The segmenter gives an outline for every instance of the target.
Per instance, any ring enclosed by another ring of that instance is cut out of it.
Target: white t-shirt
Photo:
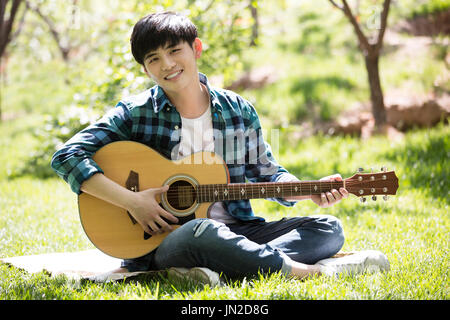
[[[182,123],[180,146],[178,152],[178,160],[193,153],[201,151],[207,151],[214,152],[214,143],[211,110],[209,107],[200,117],[192,119],[181,117]],[[216,202],[209,208],[209,217],[215,220],[226,224],[238,221],[228,213],[225,209],[222,202]],[[292,182],[299,181],[299,179],[289,173],[284,173],[278,177],[277,182]]]
[[[181,140],[178,152],[178,159],[185,157],[193,153],[201,151],[207,151],[214,152],[214,143],[211,110],[209,107],[200,117],[191,119],[182,117]],[[225,223],[231,223],[236,222],[236,219],[229,214],[225,209],[222,202],[216,202],[209,208],[209,217],[217,221]]]

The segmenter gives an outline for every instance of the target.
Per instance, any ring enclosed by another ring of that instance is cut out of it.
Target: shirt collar
[[[158,84],[156,86],[152,88],[151,101],[152,99],[153,106],[155,113],[159,112],[167,104],[172,107],[174,107],[170,101],[167,97],[162,88]],[[211,99],[211,105],[219,111],[222,111],[222,107],[215,91],[211,89],[209,82],[205,74],[199,72],[199,78],[200,82],[204,84],[207,88],[209,92]]]

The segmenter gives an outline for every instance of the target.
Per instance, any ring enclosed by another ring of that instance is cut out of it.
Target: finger
[[[334,202],[336,200],[331,192],[327,192],[326,195],[327,198],[329,202]]]
[[[160,230],[163,232],[169,232],[173,230],[173,228],[165,221],[160,217],[159,217],[155,219],[156,223],[162,228]]]
[[[179,221],[179,219],[172,214],[168,212],[162,208],[160,207],[159,213],[164,217],[174,223],[178,223]]]
[[[335,174],[333,175],[327,176],[320,179],[322,181],[341,181],[342,179],[341,175],[339,174]]]
[[[326,197],[325,193],[321,193],[321,205],[327,205],[328,203],[327,197]]]
[[[148,225],[144,223],[140,223],[140,224],[143,229],[147,234],[154,235],[154,232],[150,229]]]
[[[335,199],[336,200],[340,200],[342,199],[342,195],[335,189],[332,189],[331,192],[333,195]]]
[[[158,233],[160,232],[160,228],[156,225],[154,221],[149,221],[148,224],[150,228],[154,233]]]
[[[339,190],[343,197],[346,198],[349,196],[349,192],[344,188],[340,188],[340,190]]]
[[[158,188],[156,188],[156,194],[160,194],[167,191],[169,189],[169,185],[165,185],[165,186]]]

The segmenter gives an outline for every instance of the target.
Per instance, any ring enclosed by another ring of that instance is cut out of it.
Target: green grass
[[[442,125],[430,130],[416,130],[408,133],[403,141],[394,143],[383,137],[375,137],[365,141],[356,138],[318,136],[283,147],[277,159],[302,179],[315,179],[337,172],[348,178],[360,166],[373,166],[377,170],[382,165],[395,170],[400,180],[399,192],[387,202],[380,201],[361,204],[355,196],[327,209],[320,209],[308,201],[300,202],[294,209],[286,208],[265,200],[253,200],[254,210],[269,220],[290,216],[325,213],[334,215],[341,219],[345,229],[346,239],[343,251],[375,249],[383,251],[390,259],[391,271],[385,274],[361,275],[336,279],[317,277],[302,281],[292,279],[276,274],[229,282],[224,286],[215,288],[203,287],[187,282],[172,282],[162,276],[146,276],[108,284],[98,284],[86,281],[75,282],[64,277],[51,278],[45,273],[31,274],[0,264],[0,299],[234,299],[428,299],[449,299],[449,275],[448,241],[450,222],[448,210],[449,198],[448,178],[450,171],[448,163],[450,144],[449,127]],[[57,178],[42,180],[30,176],[8,179],[5,169],[19,165],[26,155],[26,148],[20,147],[34,144],[32,125],[40,123],[38,118],[26,118],[0,124],[1,161],[5,165],[0,173],[0,257],[92,249],[92,245],[85,236],[79,222],[75,196],[64,182]]]

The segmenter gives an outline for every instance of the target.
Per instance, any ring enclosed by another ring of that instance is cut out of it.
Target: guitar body
[[[166,195],[157,198],[163,208],[178,217],[181,223],[197,218],[206,218],[208,210],[212,202],[206,202],[200,203],[188,196],[183,199],[171,200],[170,195],[171,189],[176,189],[183,194],[183,190],[189,190],[200,184],[225,184],[229,182],[228,168],[221,158],[212,152],[199,152],[178,161],[167,160],[154,150],[141,143],[129,141],[120,141],[108,144],[97,151],[93,158],[102,169],[106,177],[127,188],[136,191],[160,187],[167,184],[172,185]],[[159,246],[168,233],[151,236],[145,233],[142,228],[125,209],[120,208],[86,193],[81,193],[78,198],[79,213],[82,226],[89,239],[99,250],[111,256],[124,259],[136,258],[147,254]],[[180,225],[173,225],[175,230]]]

